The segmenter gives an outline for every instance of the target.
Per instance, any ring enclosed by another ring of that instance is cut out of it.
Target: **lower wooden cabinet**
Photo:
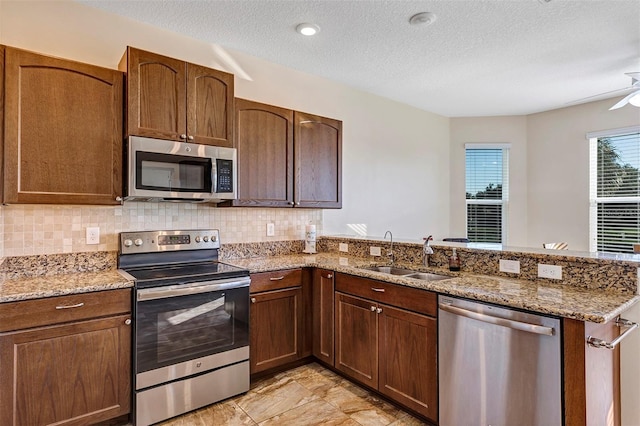
[[[303,355],[303,322],[304,318],[302,276],[301,269],[254,274],[251,275],[250,345],[250,370],[252,374],[278,367],[301,359]]]
[[[435,294],[429,292],[342,274],[336,274],[335,315],[335,367],[349,377],[378,391],[396,401],[436,422],[438,418],[437,354],[437,320],[430,314],[435,312]],[[422,312],[416,312],[392,306],[394,301],[400,301],[412,298]],[[359,297],[368,292],[371,298]],[[359,295],[345,294],[345,290]]]
[[[47,325],[0,333],[0,424],[17,426],[22,425],[36,426],[53,424],[60,425],[94,424],[127,414],[130,410],[131,387],[131,313]],[[51,301],[56,301],[57,306],[66,306],[71,310],[80,303],[68,304],[83,298],[79,295],[26,302],[5,303],[0,306],[0,317],[3,321],[14,316],[28,317],[29,304],[33,304],[33,317],[40,317],[43,313],[41,308]],[[118,290],[86,295],[89,300],[99,293],[106,305],[112,308],[121,301],[129,303],[127,308],[121,302],[122,310],[130,310],[130,290]],[[99,317],[102,313],[99,308],[85,311],[87,317]],[[53,310],[51,322],[55,322],[57,312]],[[66,315],[67,309],[58,309]]]

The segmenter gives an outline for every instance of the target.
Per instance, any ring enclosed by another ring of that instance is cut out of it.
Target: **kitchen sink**
[[[434,281],[451,278],[451,277],[443,275],[436,274],[423,272],[418,272],[414,270],[393,267],[387,266],[375,266],[371,267],[366,267],[362,268],[362,269],[394,275],[398,276],[402,276],[407,278],[411,278],[428,281]]]
[[[430,281],[437,281],[439,280],[451,278],[450,276],[446,276],[437,274],[430,273],[416,272],[418,273],[414,273],[404,276],[407,278],[413,278],[421,280]]]
[[[373,267],[366,267],[362,269],[389,274],[394,275],[404,276],[415,273],[417,272],[412,270],[406,269],[387,266],[375,266]]]

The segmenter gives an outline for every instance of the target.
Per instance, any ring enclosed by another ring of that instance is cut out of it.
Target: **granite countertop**
[[[397,264],[396,266],[451,276],[451,278],[437,281],[426,281],[360,269],[360,267],[374,265],[370,260],[333,253],[321,253],[313,255],[292,255],[242,259],[231,259],[224,262],[248,269],[253,273],[310,266],[330,269],[335,271],[433,291],[435,292],[503,305],[556,316],[598,323],[607,322],[615,318],[640,300],[640,296],[617,293],[612,291],[592,290],[566,285],[557,284],[547,281],[532,281],[463,273],[455,273],[440,269],[419,267],[414,265]]]
[[[133,282],[114,269],[98,272],[82,272],[22,278],[0,279],[0,303],[81,293],[133,287]]]

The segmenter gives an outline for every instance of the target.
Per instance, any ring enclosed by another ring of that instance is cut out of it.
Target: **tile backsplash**
[[[322,228],[322,211],[318,209],[254,208],[219,208],[201,204],[175,203],[147,203],[127,202],[120,206],[14,205],[0,207],[0,257],[46,254],[100,251],[114,251],[118,249],[118,233],[125,231],[216,228],[220,230],[222,243],[245,243],[304,239],[305,224],[314,223],[320,235]],[[100,245],[86,245],[86,227],[100,227]],[[266,223],[275,223],[275,235],[266,237]]]

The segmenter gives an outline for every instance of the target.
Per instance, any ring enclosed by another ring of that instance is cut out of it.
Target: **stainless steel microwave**
[[[127,174],[125,178],[125,200],[138,201],[166,201],[207,202],[214,203],[237,198],[236,178],[237,152],[235,148],[230,148],[163,140],[134,136],[130,136],[127,141]]]

